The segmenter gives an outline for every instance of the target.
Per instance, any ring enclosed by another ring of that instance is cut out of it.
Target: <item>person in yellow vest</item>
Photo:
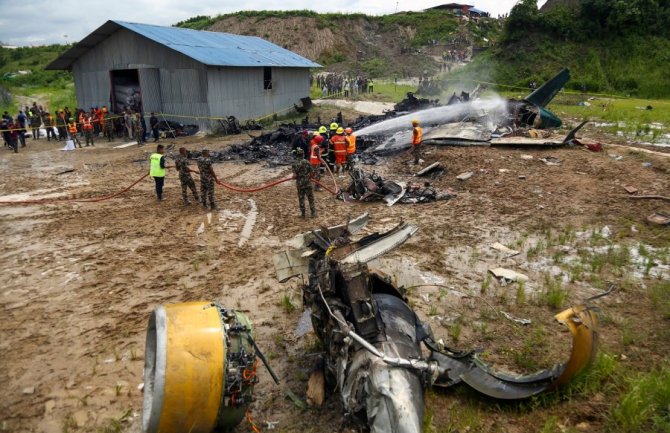
[[[77,135],[78,133],[76,121],[72,120],[68,123],[68,132],[71,139],[72,140],[81,148],[81,143]]]
[[[356,152],[356,136],[353,132],[352,128],[348,127],[345,131],[347,142],[347,163],[346,168],[349,172],[353,169],[354,163],[354,156]]]
[[[158,201],[163,201],[163,189],[165,176],[165,172],[166,168],[170,168],[165,164],[164,150],[164,146],[160,143],[157,147],[156,152],[150,156],[150,171],[149,175],[154,179],[155,183],[155,188]]]
[[[419,125],[419,120],[415,119],[412,122],[413,129],[412,130],[412,138],[411,142],[412,146],[412,154],[414,157],[414,164],[419,164],[421,156],[422,136],[422,129]]]

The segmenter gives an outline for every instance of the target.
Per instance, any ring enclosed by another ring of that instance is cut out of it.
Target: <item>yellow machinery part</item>
[[[191,302],[158,307],[151,316],[147,333],[145,357],[145,376],[143,428],[146,433],[210,433],[216,426],[224,386],[225,332],[218,310],[208,302]]]
[[[597,352],[598,342],[598,326],[597,317],[593,309],[583,305],[579,305],[567,309],[555,315],[555,319],[559,322],[567,326],[573,337],[573,343],[570,357],[561,374],[552,385],[554,387],[564,385],[594,361]]]

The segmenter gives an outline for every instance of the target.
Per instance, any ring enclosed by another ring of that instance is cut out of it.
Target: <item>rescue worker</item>
[[[44,117],[44,124],[46,131],[47,141],[51,141],[52,136],[54,140],[57,140],[56,134],[54,130],[54,118],[49,112],[45,112]]]
[[[159,122],[157,117],[156,117],[154,112],[151,112],[150,121],[149,120],[150,126],[154,140],[154,142],[158,142],[159,140],[159,133],[158,124]]]
[[[411,140],[412,148],[411,152],[414,157],[414,164],[419,164],[420,159],[421,155],[422,137],[422,129],[419,125],[419,120],[415,119],[412,122],[413,129],[412,130],[412,138]]]
[[[292,146],[292,151],[295,152],[299,148],[303,150],[303,156],[307,161],[309,158],[309,148],[310,146],[308,140],[309,136],[309,132],[305,129],[295,136]]]
[[[58,133],[58,141],[65,140],[67,139],[67,124],[63,110],[58,110],[56,118],[56,125]]]
[[[68,124],[68,131],[71,139],[81,148],[82,148],[81,143],[77,136],[78,132],[76,123],[73,118],[73,120]]]
[[[182,194],[184,205],[191,205],[187,193],[189,188],[191,190],[196,203],[200,201],[194,180],[191,175],[191,172],[195,172],[188,167],[188,157],[186,148],[182,147],[179,150],[179,154],[175,159],[175,166],[178,172],[182,190]]]
[[[345,131],[347,142],[347,164],[346,168],[349,172],[353,169],[354,163],[354,159],[356,151],[356,137],[353,133],[352,128],[348,127]]]
[[[163,190],[165,175],[165,171],[167,167],[165,164],[164,147],[161,143],[157,147],[156,152],[150,156],[150,171],[149,175],[154,179],[155,183],[155,188],[158,201],[163,201]]]
[[[142,118],[141,114],[138,111],[133,117],[132,121],[133,129],[138,146],[144,145],[144,129],[141,122]]]
[[[347,138],[343,135],[345,130],[341,127],[338,127],[335,132],[330,141],[332,145],[335,162],[335,173],[342,173],[347,160],[347,147],[348,143]]]
[[[114,117],[111,112],[105,111],[104,118],[104,135],[108,138],[108,142],[114,141],[113,140],[115,132]]]
[[[337,130],[340,126],[335,122],[330,124],[329,136],[328,134],[327,144],[329,148],[328,150],[327,157],[324,157],[325,161],[327,161],[329,166],[333,171],[335,168],[335,155],[332,144],[330,140],[337,134]]]
[[[203,207],[207,210],[207,204],[208,198],[212,210],[219,210],[214,201],[214,185],[218,180],[214,171],[208,149],[202,149],[202,156],[198,159],[197,164],[199,170],[201,183],[201,198]]]
[[[39,111],[35,110],[31,112],[30,120],[30,124],[32,131],[33,140],[38,140],[40,135],[40,129],[42,122],[42,120]]]
[[[307,197],[309,204],[312,218],[317,217],[311,180],[313,172],[313,167],[304,157],[304,152],[301,147],[295,150],[296,157],[299,159],[291,166],[296,177],[296,182],[299,206],[301,213],[301,215],[304,219],[306,213],[305,204],[305,197]]]
[[[310,142],[310,147],[309,162],[312,167],[313,171],[313,176],[316,181],[320,180],[321,152],[321,148],[320,146],[324,140],[322,136],[315,133],[314,137]],[[318,191],[320,190],[320,186],[317,183],[316,190]]]
[[[95,128],[94,126],[92,116],[88,115],[83,118],[83,130],[86,141],[86,147],[94,146],[93,133]]]

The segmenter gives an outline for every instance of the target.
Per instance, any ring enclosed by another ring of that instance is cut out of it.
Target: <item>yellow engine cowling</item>
[[[248,318],[242,313],[227,309],[210,302],[190,302],[160,306],[153,311],[148,324],[145,353],[143,419],[143,430],[148,433],[209,433],[216,429],[230,429],[241,422],[250,403],[255,382],[256,356],[246,337],[252,330]]]

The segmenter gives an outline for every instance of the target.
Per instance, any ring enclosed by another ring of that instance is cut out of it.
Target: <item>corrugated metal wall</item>
[[[155,111],[173,115],[166,118],[183,123],[198,124],[203,128],[217,125],[204,118],[233,115],[241,120],[254,119],[280,111],[299,103],[301,98],[309,95],[309,68],[272,68],[273,89],[268,91],[263,88],[263,68],[208,67],[168,48],[137,35],[125,29],[121,29],[77,60],[73,66],[78,106],[83,107],[110,105],[110,69],[139,69],[140,82],[145,112]],[[198,118],[192,119],[177,116],[193,116]]]
[[[209,107],[207,103],[207,79],[205,66],[183,55],[125,29],[121,29],[76,60],[73,66],[78,106],[83,107],[110,105],[110,70],[121,69],[139,69],[143,103],[145,111],[163,112],[180,116],[209,116]],[[199,123],[202,127],[207,126],[206,121],[197,122],[193,119],[175,117],[171,119],[183,123]]]
[[[219,117],[233,115],[242,120],[253,119],[286,109],[294,104],[300,104],[300,98],[309,96],[309,69],[303,68],[273,68],[272,74],[273,86],[272,90],[265,90],[263,84],[263,68],[238,68],[210,67],[208,71],[209,105],[212,116]]]
[[[142,95],[143,109],[146,114],[153,112],[162,112],[162,98],[160,82],[159,69],[155,68],[140,68],[138,71],[141,91]]]

